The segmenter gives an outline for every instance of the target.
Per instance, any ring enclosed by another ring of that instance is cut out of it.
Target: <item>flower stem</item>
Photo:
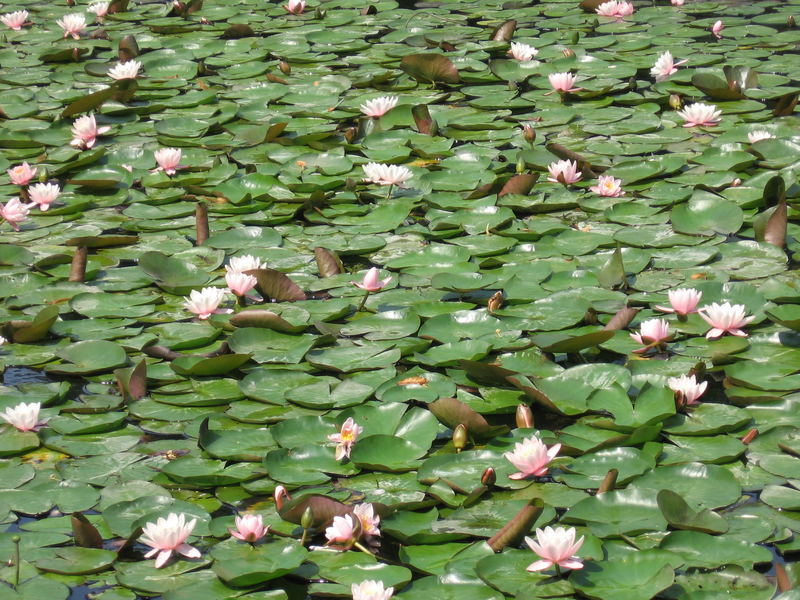
[[[391,198],[394,185],[390,183],[386,199],[388,200]]]
[[[307,542],[308,532],[308,528],[303,528],[303,530],[300,542],[301,546],[305,546]]]
[[[356,313],[361,312],[364,308],[366,302],[371,292],[367,291],[366,290],[364,297],[363,297],[361,302],[358,307]]]
[[[563,575],[559,565],[557,564],[553,565],[555,566],[556,573],[558,577],[562,577]]]
[[[246,296],[247,295],[243,294],[241,296],[237,296],[237,305],[242,308],[246,306]]]
[[[355,541],[354,546],[363,552],[367,554],[375,556],[374,555],[374,554],[360,543]]]
[[[14,587],[15,590],[18,587],[20,578],[20,564],[21,560],[20,553],[20,543],[21,539],[19,535],[15,535],[11,538],[14,545],[14,564],[15,568]]]

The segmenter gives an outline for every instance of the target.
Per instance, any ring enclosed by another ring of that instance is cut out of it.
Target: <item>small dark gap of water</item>
[[[27,367],[8,366],[3,374],[3,385],[16,385],[28,383],[50,383],[53,381],[45,374],[41,372]]]

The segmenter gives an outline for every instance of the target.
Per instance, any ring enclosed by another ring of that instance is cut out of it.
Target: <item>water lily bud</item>
[[[522,131],[523,137],[529,144],[533,145],[536,139],[536,131],[531,123],[522,123]]]
[[[314,515],[312,507],[309,505],[302,514],[301,519],[301,525],[304,529],[308,529],[312,527],[314,522]]]
[[[579,40],[580,36],[578,31],[577,30],[573,30],[569,38],[569,42],[573,45],[577,44]]]
[[[570,48],[564,48],[562,51],[563,56],[566,58],[571,58],[575,56],[575,52]]]
[[[319,20],[324,19],[326,15],[327,11],[320,8],[317,8],[315,12],[315,18]]]
[[[757,428],[751,428],[746,435],[741,438],[742,443],[745,445],[749,444],[755,439],[759,432]]]
[[[669,98],[669,105],[673,110],[678,110],[682,108],[682,100],[680,95],[676,94],[671,94]]]
[[[281,60],[279,63],[279,68],[282,73],[287,76],[291,74],[291,66],[285,61]]]
[[[495,484],[496,480],[496,474],[494,469],[488,466],[484,471],[481,477],[481,483],[486,486],[491,486]]]
[[[466,446],[468,441],[468,433],[467,428],[462,422],[455,427],[452,438],[454,446],[459,453]]]
[[[518,406],[516,410],[516,426],[519,428],[532,428],[534,425],[534,421],[532,412],[529,406],[521,403]]]
[[[503,291],[498,291],[490,298],[487,304],[487,310],[489,314],[493,314],[502,307],[503,303]]]
[[[13,535],[11,539],[12,542],[16,544],[21,542],[21,537],[18,535]]]
[[[796,21],[794,16],[793,15],[789,15],[787,19],[787,27],[790,28],[794,28],[796,25]]]
[[[515,167],[515,169],[516,173],[520,174],[525,172],[526,168],[526,164],[524,158],[520,155],[517,160]]]

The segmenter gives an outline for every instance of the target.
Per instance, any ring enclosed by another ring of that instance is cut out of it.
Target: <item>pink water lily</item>
[[[207,287],[200,290],[191,290],[189,298],[185,299],[184,305],[186,309],[195,314],[200,319],[207,319],[211,315],[219,312],[218,307],[227,292],[220,288]]]
[[[595,193],[605,197],[617,197],[624,196],[625,194],[621,187],[622,180],[616,179],[612,176],[608,175],[601,175],[598,179],[598,185],[590,187],[590,190]]]
[[[89,5],[87,9],[88,11],[93,13],[96,15],[97,21],[102,22],[104,17],[107,15],[110,2],[105,1],[101,1]]]
[[[724,28],[724,24],[723,24],[722,20],[718,20],[712,25],[711,29],[712,35],[717,39],[721,39],[722,36],[721,33]]]
[[[188,558],[200,558],[201,554],[198,549],[186,543],[186,540],[192,532],[197,522],[196,518],[187,522],[184,514],[170,513],[167,518],[158,518],[156,522],[147,522],[143,528],[143,536],[138,540],[152,548],[144,557],[150,558],[158,553],[155,563],[156,569],[164,566],[174,551]]]
[[[28,184],[35,176],[37,172],[37,168],[31,168],[27,162],[23,162],[23,163],[12,168],[7,171],[10,179],[13,184],[23,186]]]
[[[668,295],[671,307],[667,307],[656,305],[655,308],[663,312],[674,313],[680,316],[685,316],[689,314],[697,312],[696,308],[702,296],[702,292],[691,288],[681,288],[674,290],[669,290]]]
[[[576,76],[570,72],[560,72],[548,75],[549,82],[554,91],[561,93],[577,92],[583,88],[574,87],[577,80]]]
[[[508,55],[521,62],[528,62],[534,59],[539,51],[534,47],[527,44],[515,42],[511,42],[509,52],[508,50]]]
[[[755,319],[755,316],[745,316],[746,310],[745,306],[741,304],[730,305],[729,301],[721,304],[715,303],[701,308],[698,312],[701,317],[712,327],[706,334],[706,338],[710,339],[714,339],[719,337],[726,333],[741,337],[747,337],[748,334],[741,329]]]
[[[716,126],[720,120],[721,110],[718,110],[716,106],[702,103],[694,103],[677,112],[686,122],[683,127],[704,126]]]
[[[767,131],[763,130],[757,130],[748,133],[748,141],[753,144],[759,141],[770,139],[775,139],[775,136]]]
[[[0,415],[1,418],[18,430],[24,432],[33,431],[37,431],[46,424],[46,419],[42,421],[39,417],[41,407],[41,403],[37,402],[21,403],[13,407],[6,408]]]
[[[154,156],[158,166],[153,172],[162,171],[168,175],[175,175],[177,170],[185,167],[179,164],[182,157],[182,153],[181,149],[173,148],[162,148],[154,152]]]
[[[40,183],[35,185],[30,186],[27,191],[30,199],[32,203],[38,205],[41,211],[44,212],[48,210],[51,203],[55,201],[59,196],[61,192],[60,188],[57,184],[44,183]]]
[[[377,118],[382,116],[390,111],[397,105],[399,98],[396,96],[384,96],[372,99],[371,99],[360,105],[360,109],[363,114],[370,117]]]
[[[1,22],[12,30],[21,30],[27,21],[29,14],[27,10],[19,10],[0,16],[0,22]]]
[[[57,24],[62,28],[64,38],[71,36],[72,38],[76,40],[80,39],[80,34],[86,29],[86,24],[85,15],[78,13],[65,15],[62,19],[57,20]]]
[[[557,456],[562,444],[555,444],[549,448],[535,435],[516,443],[513,451],[504,453],[504,457],[516,467],[519,471],[509,475],[509,479],[520,480],[532,476],[540,477],[548,473],[548,464]]]
[[[652,347],[660,345],[669,339],[671,335],[668,322],[662,319],[649,319],[644,321],[640,325],[640,331],[637,333],[631,333],[630,336],[638,343],[644,346],[633,351],[639,353],[644,352]]]
[[[673,392],[677,394],[682,403],[689,405],[697,404],[699,398],[706,390],[708,383],[704,382],[698,383],[694,374],[688,376],[684,375],[667,379],[668,386]]]
[[[335,459],[340,460],[344,458],[349,458],[351,450],[363,429],[363,428],[356,424],[352,417],[348,417],[342,425],[339,433],[332,434],[328,435],[328,440],[337,443],[335,451]]]
[[[664,81],[671,75],[677,72],[677,67],[687,62],[687,59],[675,62],[671,52],[667,51],[661,54],[655,63],[650,72],[657,82]]]
[[[361,289],[371,293],[378,292],[383,288],[391,281],[392,277],[388,277],[382,280],[379,279],[379,268],[373,267],[368,270],[361,282],[353,282],[353,285]]]
[[[552,162],[548,167],[549,175],[547,181],[555,183],[560,183],[567,185],[574,183],[580,180],[582,176],[576,161],[564,160]]]
[[[241,516],[236,516],[235,521],[236,529],[229,528],[228,530],[232,536],[240,540],[251,543],[256,542],[265,536],[269,530],[269,526],[264,526],[262,515],[250,514],[246,514]]]
[[[229,264],[225,266],[227,272],[244,272],[259,269],[263,266],[260,259],[252,255],[244,255],[230,258]]]
[[[685,0],[671,0],[671,4],[674,6],[681,6],[684,4]]]
[[[392,596],[394,591],[393,587],[384,588],[383,581],[366,580],[358,584],[351,584],[351,593],[353,600],[389,600]]]
[[[232,271],[228,271],[225,276],[226,283],[231,292],[238,296],[243,296],[252,290],[257,285],[257,281],[256,277],[240,272]]]
[[[72,131],[73,138],[69,145],[82,149],[90,149],[95,145],[96,137],[105,133],[110,130],[110,126],[103,126],[98,128],[94,114],[90,114],[77,118],[73,124]]]
[[[351,514],[342,516],[336,516],[333,518],[332,525],[326,528],[325,534],[328,545],[342,545],[349,548],[356,540],[356,524]]]
[[[553,528],[548,526],[543,529],[536,529],[536,541],[526,535],[525,542],[541,559],[529,565],[526,570],[534,572],[547,569],[554,565],[565,568],[574,570],[583,568],[582,560],[576,554],[584,542],[584,536],[575,541],[576,532],[574,528],[565,528],[561,527]]]
[[[622,0],[609,0],[601,4],[595,9],[596,13],[601,16],[620,18],[622,17],[631,15],[634,11],[634,7],[632,3]]]
[[[19,198],[15,197],[8,200],[4,205],[0,206],[0,218],[1,218],[8,222],[15,231],[20,231],[19,224],[27,220],[30,209],[29,205],[22,203]]]
[[[282,7],[291,14],[298,15],[302,14],[306,8],[306,4],[305,0],[289,0],[287,4]]]
[[[353,511],[353,515],[358,519],[361,527],[361,535],[369,535],[380,536],[381,534],[379,529],[380,517],[375,514],[373,505],[370,503],[364,503],[356,506]]]

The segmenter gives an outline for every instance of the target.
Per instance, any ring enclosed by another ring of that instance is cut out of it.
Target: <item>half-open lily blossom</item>
[[[748,141],[752,144],[756,143],[756,142],[768,139],[773,139],[776,137],[767,131],[763,130],[757,130],[748,133]]]
[[[371,162],[362,166],[365,176],[365,181],[383,185],[401,186],[413,176],[412,172],[406,167],[398,165],[387,165],[379,163]]]
[[[396,96],[384,96],[368,100],[360,105],[360,109],[363,114],[370,117],[377,118],[382,116],[390,111],[397,105],[399,98]]]
[[[702,103],[694,103],[685,107],[683,111],[678,111],[678,115],[682,117],[686,122],[683,127],[704,126],[716,126],[720,120],[721,110],[718,110],[716,106]]]
[[[552,162],[548,167],[549,175],[547,181],[555,183],[560,183],[567,185],[574,183],[580,180],[582,176],[576,161],[564,160]]]
[[[356,540],[356,524],[351,514],[341,516],[336,516],[333,518],[332,525],[326,528],[325,535],[327,539],[327,544],[343,545],[347,547],[351,546]]]
[[[520,480],[532,476],[542,476],[548,473],[548,464],[557,456],[562,444],[555,444],[549,448],[535,435],[516,443],[513,451],[504,453],[504,457],[520,471],[509,475],[510,479]]]
[[[40,183],[35,185],[30,186],[27,191],[31,202],[38,205],[40,209],[44,212],[48,210],[51,203],[57,199],[61,192],[60,188],[57,184],[44,183]]]
[[[685,0],[671,0],[671,4],[674,6],[680,6],[684,5]]]
[[[667,382],[670,389],[677,394],[682,402],[687,405],[692,405],[697,403],[698,399],[706,390],[708,383],[704,382],[698,383],[694,374],[688,376],[684,375],[677,377],[669,378]]]
[[[615,17],[617,18],[631,15],[634,11],[634,7],[632,3],[622,0],[609,0],[601,4],[595,9],[597,14],[601,16],[611,17]]]
[[[712,327],[706,334],[706,338],[711,339],[717,338],[721,336],[725,333],[729,333],[736,336],[747,337],[748,334],[741,329],[753,320],[756,316],[745,316],[746,312],[745,306],[741,304],[730,305],[729,301],[721,304],[715,303],[701,308],[698,312],[701,317]]]
[[[120,62],[108,71],[108,75],[113,79],[117,80],[130,79],[135,79],[138,75],[141,67],[141,63],[135,60],[131,60],[124,63]]]
[[[27,162],[23,162],[23,163],[12,168],[7,171],[10,179],[13,184],[23,186],[28,184],[35,176],[37,172],[37,168],[31,168]]]
[[[361,526],[361,535],[369,535],[380,536],[381,534],[379,529],[380,517],[375,514],[373,505],[370,503],[364,503],[356,506],[353,511],[353,515],[358,519]]]
[[[382,280],[379,279],[379,269],[373,266],[365,275],[362,282],[352,282],[355,286],[363,290],[373,293],[379,291],[391,281],[392,277],[388,277]]]
[[[230,258],[229,264],[225,266],[227,272],[245,272],[251,270],[259,269],[263,266],[260,259],[250,254]]]
[[[158,166],[153,172],[162,171],[168,175],[174,175],[178,169],[184,168],[180,163],[182,157],[182,153],[181,149],[173,148],[162,148],[154,152],[154,156]]]
[[[601,196],[608,197],[619,197],[625,195],[625,191],[621,189],[622,180],[616,179],[612,176],[608,175],[601,175],[598,179],[598,185],[589,187],[591,191]]]
[[[289,0],[287,4],[282,6],[286,11],[292,14],[298,15],[303,13],[305,9],[306,5],[305,0]]]
[[[715,38],[719,39],[722,37],[721,33],[724,28],[724,24],[723,24],[722,20],[718,20],[712,25],[711,30],[712,34]]]
[[[75,40],[80,39],[80,34],[86,29],[86,24],[85,15],[78,13],[65,15],[62,19],[57,20],[57,24],[62,28],[64,38],[70,36]]]
[[[236,516],[235,521],[236,529],[229,528],[229,531],[232,536],[240,540],[251,543],[256,542],[265,536],[269,530],[269,526],[264,526],[262,515],[250,514],[246,514],[241,516]]]
[[[15,197],[8,200],[5,204],[0,206],[0,217],[9,223],[15,231],[19,231],[19,224],[27,220],[30,210],[29,205],[22,203],[19,198]]]
[[[191,290],[189,298],[185,299],[184,305],[186,309],[195,314],[200,319],[208,319],[210,315],[218,312],[218,307],[227,292],[220,288],[207,287],[200,290]]]
[[[554,565],[565,568],[574,570],[583,568],[582,560],[576,554],[584,542],[584,536],[575,541],[576,529],[560,527],[554,528],[548,526],[543,529],[536,529],[536,541],[526,535],[525,542],[541,559],[529,565],[526,570],[535,572],[547,569]]]
[[[670,51],[666,51],[660,55],[650,72],[657,82],[664,81],[671,75],[677,72],[677,67],[687,62],[687,59],[675,62],[673,57]]]
[[[648,348],[659,345],[668,340],[671,334],[668,322],[662,319],[647,319],[641,323],[639,332],[630,334],[631,337],[638,343],[643,345],[643,347],[633,351],[638,353],[646,351]]]
[[[335,459],[340,460],[344,458],[349,458],[352,447],[355,443],[363,428],[356,424],[352,417],[348,417],[342,425],[339,433],[327,435],[329,440],[337,443],[335,451]]]
[[[20,431],[24,432],[33,431],[37,431],[46,424],[46,420],[40,420],[39,415],[41,407],[41,403],[37,402],[21,403],[13,407],[8,407],[0,414],[0,418],[4,419],[8,423]]]
[[[103,19],[107,14],[110,2],[105,1],[101,1],[89,5],[87,9],[90,12],[94,13],[96,16],[98,21],[102,22]]]
[[[656,305],[655,308],[663,312],[674,313],[680,316],[685,316],[689,314],[697,312],[696,308],[702,296],[702,292],[692,288],[681,288],[674,290],[669,290],[668,295],[671,307],[667,307]]]
[[[252,290],[256,286],[257,282],[256,277],[241,272],[231,271],[227,271],[225,277],[226,283],[231,292],[238,296],[243,296]]]
[[[27,21],[29,14],[27,10],[19,10],[0,16],[0,22],[1,22],[12,30],[21,30],[21,29]]]
[[[565,93],[579,91],[583,88],[574,87],[577,79],[575,75],[570,72],[560,72],[548,75],[549,82],[554,91],[561,93]]]
[[[508,55],[521,62],[527,62],[533,60],[539,51],[534,47],[523,43],[511,42],[509,52],[508,50]]]
[[[164,566],[174,551],[188,558],[200,558],[201,554],[198,549],[186,543],[186,540],[192,532],[197,522],[196,518],[187,522],[184,514],[171,513],[165,518],[158,518],[155,523],[151,522],[146,523],[143,528],[143,534],[139,541],[153,548],[145,555],[146,559],[158,554],[155,563],[156,569]]]
[[[366,580],[358,584],[351,584],[351,593],[353,600],[389,600],[392,596],[394,591],[393,587],[384,588],[383,581]]]
[[[96,137],[105,133],[110,130],[110,126],[97,127],[96,120],[94,114],[90,114],[77,118],[73,125],[72,130],[73,140],[69,143],[73,146],[82,149],[90,149],[95,145]]]

